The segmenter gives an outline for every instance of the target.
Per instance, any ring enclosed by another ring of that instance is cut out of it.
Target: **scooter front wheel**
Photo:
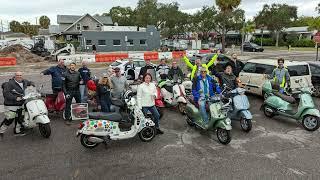
[[[51,134],[51,130],[50,123],[45,123],[47,124],[39,124],[38,126],[40,134],[45,138],[49,138]]]
[[[302,121],[302,124],[304,128],[308,131],[314,131],[318,129],[320,124],[320,120],[319,117],[314,116],[310,115],[308,115],[304,117]]]
[[[94,143],[89,141],[90,136],[88,135],[82,134],[80,138],[80,141],[82,145],[86,148],[92,149],[99,145],[99,143]]]
[[[156,132],[154,127],[146,126],[148,127],[144,127],[139,133],[139,138],[142,140],[140,141],[146,142],[150,142],[155,136],[155,134]]]
[[[225,145],[229,144],[231,141],[231,134],[230,130],[222,129],[223,128],[218,128],[216,132],[217,133],[217,137],[220,143],[224,144]]]
[[[240,119],[240,123],[241,129],[245,132],[250,132],[252,128],[252,123],[251,119],[242,118]]]

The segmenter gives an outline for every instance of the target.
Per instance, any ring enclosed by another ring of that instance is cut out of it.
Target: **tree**
[[[22,32],[22,28],[21,24],[17,21],[11,21],[9,24],[10,30],[13,32]]]
[[[317,13],[318,12],[319,15],[320,13],[320,2],[316,8]]]
[[[276,34],[276,45],[278,48],[279,36],[280,32],[285,28],[289,27],[296,18],[297,20],[297,7],[295,6],[290,6],[286,4],[273,4],[270,6],[266,4],[263,8],[255,18],[255,22],[258,26],[262,25],[267,26],[267,30],[268,29]]]
[[[320,29],[320,17],[316,17],[318,18],[314,18],[308,22],[308,23],[309,28],[307,29],[312,30],[317,30],[319,33]]]
[[[135,25],[135,15],[133,10],[129,7],[122,7],[118,6],[116,7],[112,7],[109,12],[110,13],[105,13],[101,15],[104,16],[111,16],[111,17],[114,23],[115,22],[119,24],[117,25],[124,26],[130,26]]]
[[[210,33],[210,32],[214,30],[216,26],[215,22],[215,18],[214,18],[217,14],[217,12],[214,6],[210,7],[207,6],[203,6],[201,11],[199,11],[195,14],[194,15],[192,19],[192,27],[193,27],[192,31],[194,31],[201,32],[203,40],[208,40]]]
[[[46,16],[41,16],[39,20],[40,26],[41,28],[48,29],[50,24],[50,19]]]
[[[238,8],[237,8],[240,4],[241,0],[216,0],[216,3],[219,9],[218,13],[215,18],[216,26],[215,30],[221,37],[222,48],[224,51],[225,47],[225,41],[226,33],[231,30],[240,30],[243,24],[244,16],[244,11]]]
[[[157,5],[157,0],[139,0],[137,6],[135,10],[136,24],[137,25],[141,27],[145,27],[148,25],[157,25],[158,11]]]
[[[294,27],[309,26],[310,20],[311,22],[314,18],[315,17],[305,16],[300,16],[302,17],[298,17],[298,19],[294,20],[291,24],[291,25],[289,26]]]
[[[244,34],[245,38],[246,39],[247,39],[247,35],[251,34],[255,32],[256,26],[254,23],[255,22],[249,21],[245,23],[245,26],[241,29],[241,33]]]

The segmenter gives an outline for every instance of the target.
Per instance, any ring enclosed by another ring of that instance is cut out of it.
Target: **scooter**
[[[44,101],[49,113],[60,112],[61,112],[65,109],[65,105],[66,101],[65,96],[63,92],[64,91],[60,91],[57,95],[51,94],[45,94],[41,96],[44,97]]]
[[[161,89],[161,94],[163,95],[163,99],[167,107],[172,107],[172,106],[176,107],[177,106],[180,112],[180,113],[184,114],[185,113],[185,109],[187,102],[185,97],[186,97],[185,89],[184,87],[179,80],[177,81],[170,80],[166,80],[159,83],[158,87],[162,88]]]
[[[249,132],[252,128],[252,115],[250,111],[249,112],[250,105],[249,101],[246,95],[245,94],[245,89],[241,88],[237,88],[232,90],[227,93],[227,96],[231,96],[229,97],[232,98],[232,107],[228,112],[228,117],[232,120],[240,121],[240,125],[242,130],[245,132]]]
[[[81,136],[80,137],[80,141],[83,146],[87,148],[93,148],[97,146],[101,143],[105,143],[107,145],[110,140],[118,140],[129,139],[134,137],[138,134],[141,140],[145,142],[149,142],[154,138],[156,133],[155,128],[155,124],[150,118],[146,118],[141,110],[137,105],[135,96],[132,96],[132,91],[127,91],[124,96],[125,100],[124,104],[123,102],[112,103],[121,107],[128,107],[128,113],[127,115],[116,112],[110,113],[106,113],[96,112],[88,114],[89,118],[80,124],[79,129],[77,132],[77,137]]]
[[[186,108],[186,122],[191,126],[195,126],[207,131],[210,131],[215,130],[219,142],[226,145],[226,144],[230,143],[231,139],[231,132],[230,132],[232,128],[231,123],[231,121],[227,115],[228,112],[230,107],[231,100],[227,101],[229,102],[225,104],[222,103],[220,96],[222,95],[216,95],[214,96],[206,99],[206,101],[208,105],[207,110],[209,113],[209,120],[208,124],[205,124],[203,120],[200,112],[198,108],[197,107],[197,102],[189,101],[188,102]]]
[[[302,86],[301,81],[298,79],[294,81],[301,86],[300,90],[297,94],[292,94],[292,96],[288,96],[280,93],[277,91],[273,91],[272,86],[270,80],[266,81],[263,86],[263,90],[266,94],[267,98],[262,105],[261,108],[266,116],[271,118],[276,115],[279,115],[295,119],[297,122],[301,123],[304,128],[308,131],[314,131],[318,129],[320,124],[320,115],[319,111],[315,106],[312,97],[312,92],[310,88]],[[299,100],[298,105],[296,100]],[[299,97],[294,98],[295,95]]]
[[[24,115],[24,120],[23,124],[25,128],[30,129],[34,128],[38,126],[41,135],[45,138],[49,138],[51,134],[50,120],[48,116],[48,111],[44,102],[41,98],[41,94],[37,91],[35,87],[31,86],[30,86],[25,89],[25,94],[21,94],[14,90],[12,92],[22,96],[22,99],[25,100],[23,107],[24,107],[24,112],[23,117]]]

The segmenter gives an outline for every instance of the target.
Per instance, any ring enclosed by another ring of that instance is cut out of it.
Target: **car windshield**
[[[295,76],[303,76],[311,74],[309,72],[309,66],[307,65],[296,65],[294,66],[289,66],[288,69],[290,76],[294,77]]]
[[[251,43],[251,46],[254,47],[258,47],[260,45],[254,44],[256,43]]]
[[[118,66],[122,63],[120,62],[116,61],[114,62],[109,66]]]

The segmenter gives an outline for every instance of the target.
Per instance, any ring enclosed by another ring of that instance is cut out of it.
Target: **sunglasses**
[[[201,73],[206,73],[208,71],[201,71]]]

